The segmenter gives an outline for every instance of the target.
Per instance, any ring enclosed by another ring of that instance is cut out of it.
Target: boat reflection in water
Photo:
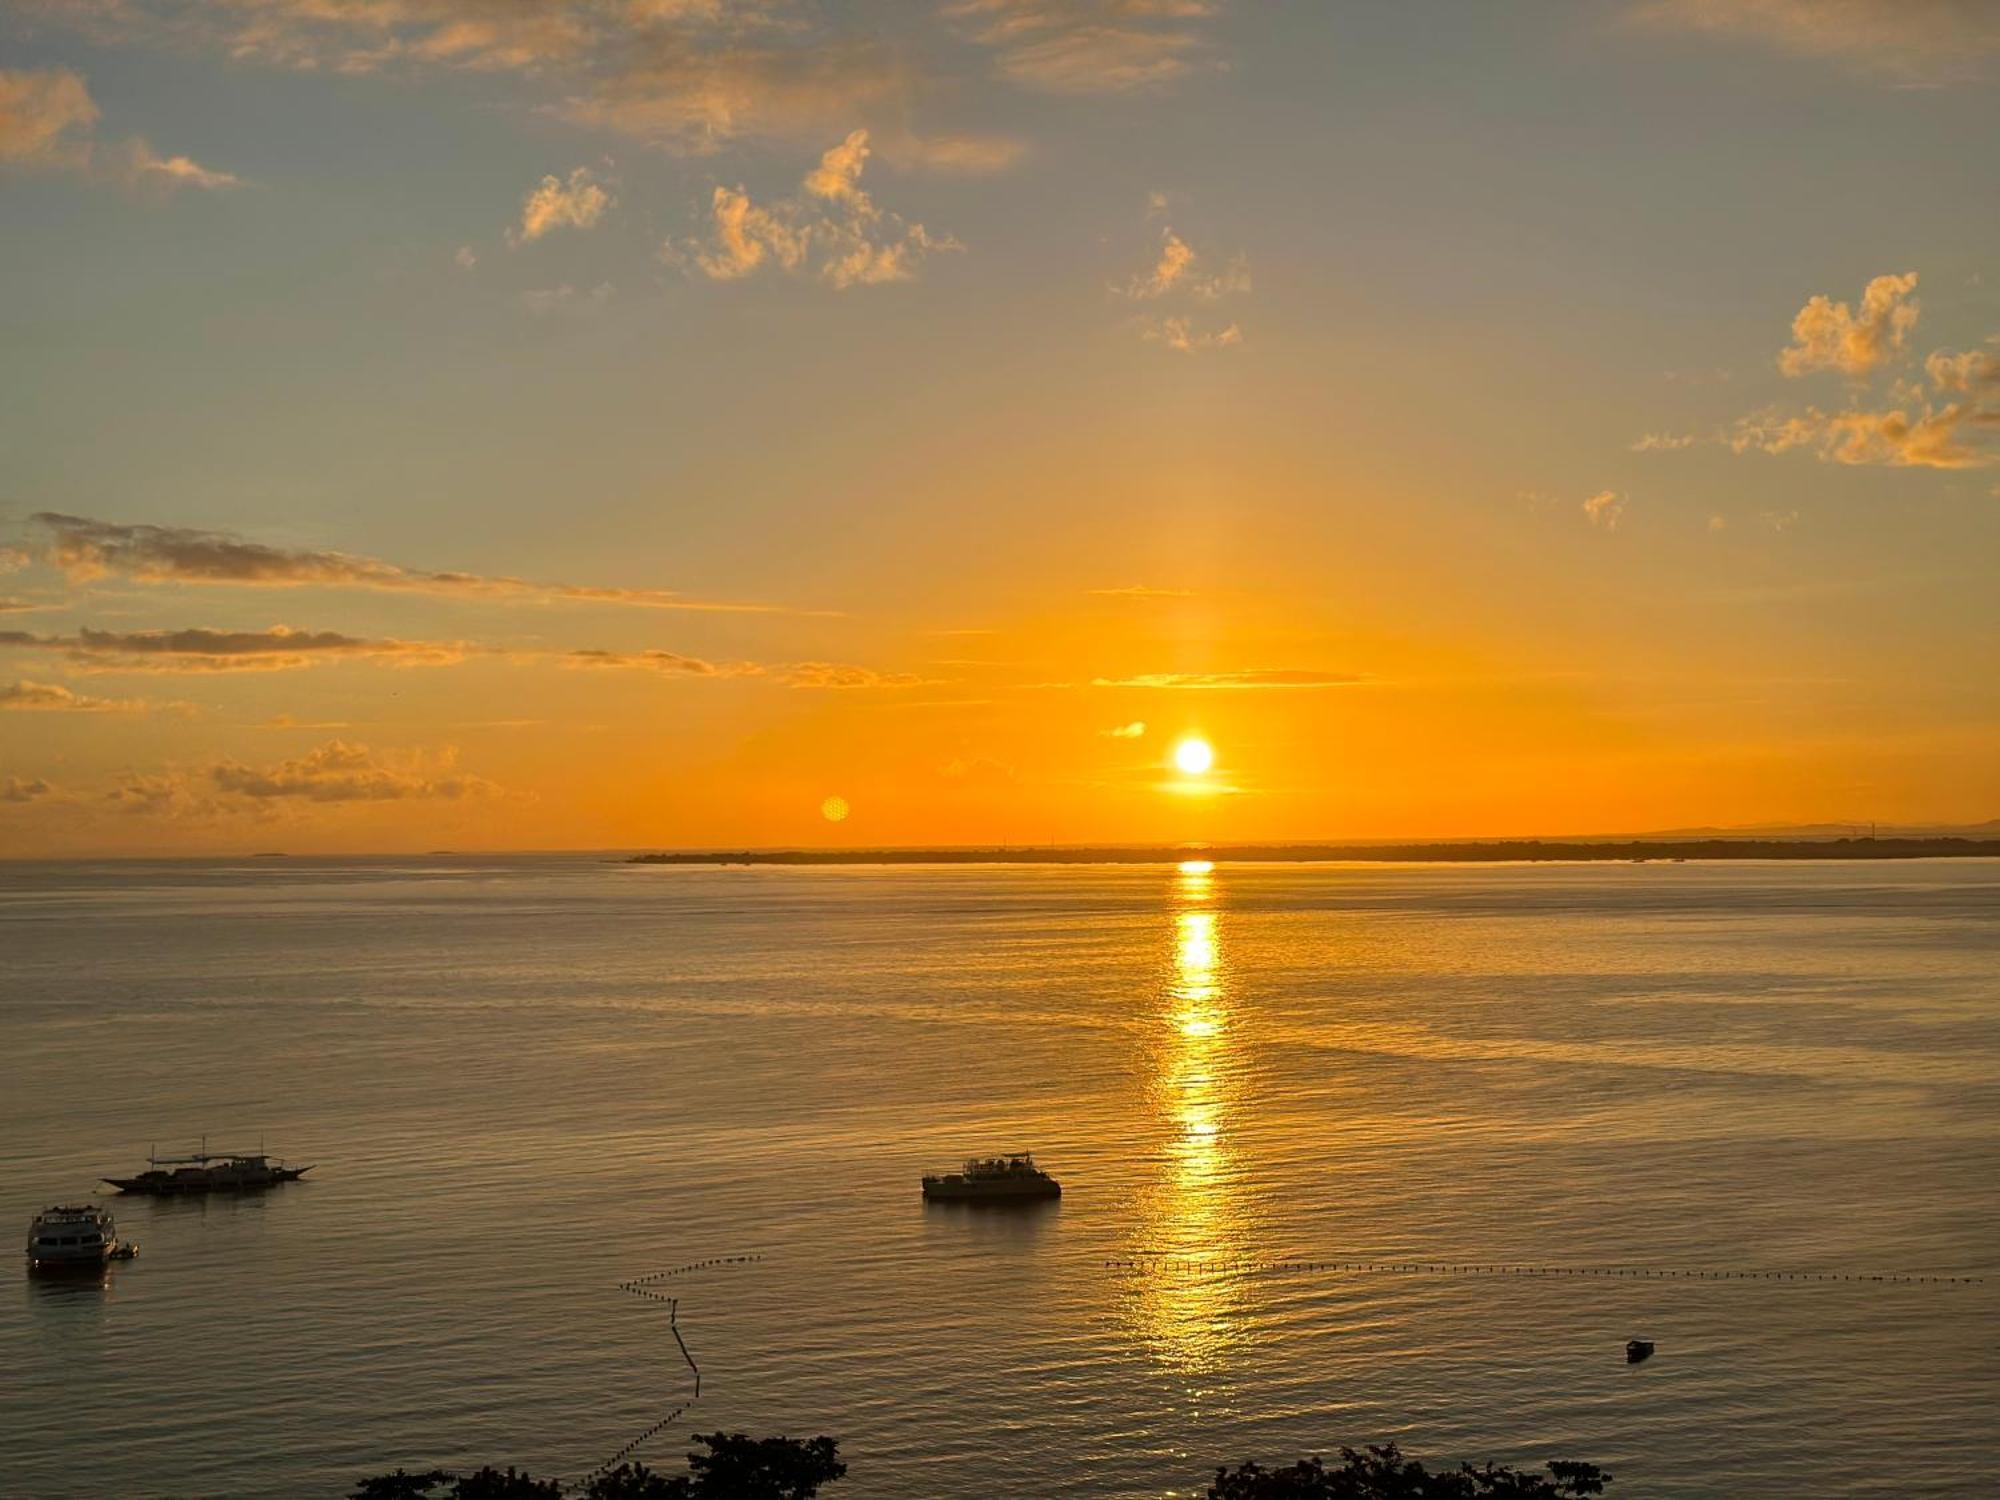
[[[1232,996],[1213,867],[1203,860],[1181,865],[1171,891],[1172,948],[1163,977],[1147,1062],[1160,1142],[1158,1175],[1141,1191],[1132,1250],[1164,1259],[1165,1267],[1134,1279],[1130,1314],[1141,1342],[1168,1368],[1195,1375],[1216,1371],[1244,1338],[1246,1286],[1242,1272],[1215,1266],[1245,1256],[1251,1229],[1238,1146],[1231,1134],[1241,1123],[1245,1062]],[[1175,1262],[1208,1263],[1193,1269]]]

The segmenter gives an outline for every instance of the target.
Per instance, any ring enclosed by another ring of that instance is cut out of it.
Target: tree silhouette
[[[689,1452],[687,1474],[664,1476],[639,1463],[624,1463],[591,1477],[576,1494],[584,1500],[812,1500],[822,1486],[846,1475],[846,1465],[838,1459],[835,1439],[824,1436],[800,1440],[781,1437],[761,1438],[718,1432],[693,1438],[708,1450]],[[567,1493],[558,1480],[535,1480],[526,1474],[484,1467],[464,1476],[440,1469],[412,1473],[401,1470],[360,1481],[349,1500],[559,1500]]]
[[[1207,1500],[1557,1500],[1602,1494],[1612,1477],[1590,1463],[1560,1460],[1549,1462],[1547,1475],[1491,1464],[1476,1468],[1468,1464],[1432,1473],[1417,1461],[1405,1459],[1393,1443],[1360,1451],[1342,1447],[1340,1467],[1329,1470],[1317,1456],[1274,1471],[1247,1461],[1234,1471],[1219,1468]]]

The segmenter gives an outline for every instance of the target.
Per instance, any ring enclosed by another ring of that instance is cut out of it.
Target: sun
[[[1175,765],[1182,773],[1192,776],[1198,776],[1206,773],[1213,767],[1215,757],[1213,747],[1205,740],[1198,737],[1182,739],[1174,748],[1173,757]]]

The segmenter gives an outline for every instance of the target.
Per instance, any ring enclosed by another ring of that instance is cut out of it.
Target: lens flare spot
[[[848,802],[843,796],[831,795],[824,799],[820,806],[821,815],[827,821],[837,823],[844,821],[849,815],[851,810]]]

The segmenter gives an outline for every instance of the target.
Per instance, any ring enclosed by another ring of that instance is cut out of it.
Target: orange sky
[[[672,7],[407,3],[106,8],[47,0],[0,25],[0,297],[11,355],[0,375],[0,854],[1365,838],[1596,832],[1799,822],[1969,823],[2000,813],[2000,166],[1964,143],[1999,135],[2000,16],[1982,3],[1550,4],[1529,17],[1358,5],[1126,7],[1086,0]],[[1217,752],[1192,789],[1170,756],[1191,735]]]

